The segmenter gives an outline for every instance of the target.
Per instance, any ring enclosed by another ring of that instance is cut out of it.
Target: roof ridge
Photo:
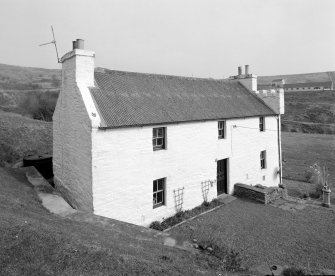
[[[96,67],[95,73],[108,73],[106,74],[115,73],[129,74],[138,75],[142,75],[156,77],[175,78],[193,80],[201,80],[205,81],[209,80],[211,81],[226,82],[230,80],[226,79],[218,79],[209,77],[209,78],[200,77],[180,76],[176,75],[172,75],[153,73],[136,72],[130,71],[126,71],[114,70],[106,68],[98,67],[97,69]]]

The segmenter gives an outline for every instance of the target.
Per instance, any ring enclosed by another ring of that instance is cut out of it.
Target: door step
[[[228,194],[222,194],[218,196],[217,199],[221,202],[225,204],[227,204],[235,200],[237,198],[233,196]]]

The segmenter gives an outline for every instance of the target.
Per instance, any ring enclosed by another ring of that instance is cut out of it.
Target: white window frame
[[[161,150],[166,149],[166,127],[160,127],[156,128],[153,128],[153,134],[152,138],[153,150]]]
[[[225,139],[226,137],[226,121],[222,120],[220,121],[218,121],[218,139]]]
[[[166,178],[161,178],[153,181],[153,209],[157,208],[161,206],[165,205],[165,198],[166,182]],[[158,194],[162,195],[160,196],[161,200],[157,199],[159,198]],[[160,186],[161,183],[161,188]]]

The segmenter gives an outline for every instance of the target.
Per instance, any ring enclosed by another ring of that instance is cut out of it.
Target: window
[[[259,130],[262,132],[266,131],[265,130],[265,117],[260,117],[259,120]]]
[[[266,167],[266,151],[261,151],[260,154],[260,159],[261,169],[265,169]]]
[[[153,145],[153,149],[155,150],[166,149],[166,129],[165,127],[162,127],[158,128],[153,128],[153,141],[152,139]]]
[[[226,126],[226,121],[218,121],[218,139],[225,139],[226,137],[225,138],[226,134],[225,135],[226,130],[225,132]]]
[[[156,208],[161,206],[165,204],[165,178],[161,178],[153,181],[153,208]]]

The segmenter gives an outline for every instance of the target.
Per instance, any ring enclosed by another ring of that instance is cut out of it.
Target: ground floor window
[[[165,205],[165,182],[166,182],[165,178],[161,178],[153,181],[153,208],[155,208]]]

